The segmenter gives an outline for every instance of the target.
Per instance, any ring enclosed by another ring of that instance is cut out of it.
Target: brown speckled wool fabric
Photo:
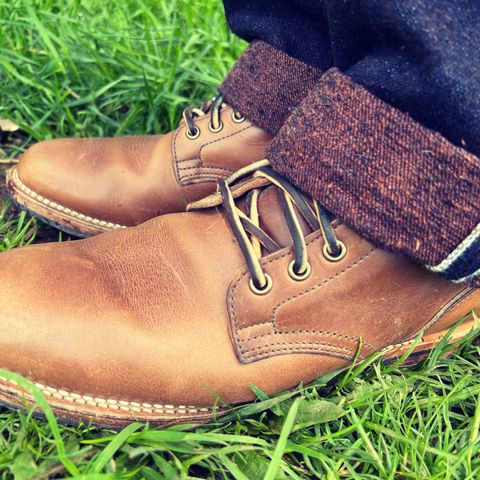
[[[447,278],[460,281],[478,274],[478,266],[473,265],[480,256],[472,249],[480,237],[477,227],[480,221],[480,160],[465,150],[455,146],[440,135],[415,122],[410,116],[395,109],[352,81],[349,77],[334,69],[327,72],[288,120],[270,146],[267,155],[276,171],[285,176],[369,240],[394,252],[404,253],[423,265],[434,266],[443,263]],[[468,248],[468,257],[460,258]]]
[[[236,108],[253,123],[273,135],[277,133],[291,112],[318,82],[322,75],[321,71],[300,61],[293,58],[261,41],[255,41],[248,47],[232,69],[219,89],[228,104]]]

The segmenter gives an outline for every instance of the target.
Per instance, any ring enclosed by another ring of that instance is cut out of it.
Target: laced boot
[[[41,142],[27,150],[18,164],[7,175],[7,185],[13,199],[21,207],[47,223],[73,235],[84,237],[110,230],[136,225],[162,214],[185,211],[187,204],[214,192],[217,181],[230,175],[241,167],[263,158],[270,136],[252,124],[239,112],[224,103],[220,95],[200,108],[186,108],[178,128],[165,135],[119,137],[115,138],[61,139]]]
[[[115,428],[136,420],[160,424],[207,421],[255,398],[251,384],[272,395],[345,367],[376,352],[393,359],[413,348],[413,355],[423,356],[449,332],[448,342],[456,342],[475,326],[470,312],[480,305],[480,291],[447,281],[399,256],[374,247],[273,171],[266,161],[260,161],[219,182],[218,192],[189,206],[189,212],[162,216],[137,227],[109,232],[89,239],[57,244],[36,245],[0,254],[3,285],[0,294],[0,367],[26,375],[45,393],[56,415],[69,422],[86,421]],[[19,386],[0,377],[0,401],[13,407],[23,407],[25,394]]]

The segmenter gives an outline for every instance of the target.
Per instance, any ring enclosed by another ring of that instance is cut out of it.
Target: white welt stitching
[[[87,223],[97,226],[102,226],[111,229],[116,229],[127,228],[126,226],[94,218],[75,211],[63,206],[40,195],[28,187],[20,180],[17,168],[13,168],[10,177],[15,185],[17,187],[25,194],[35,200],[40,202],[49,207],[70,216],[75,217]]]
[[[213,408],[180,405],[180,406],[143,403],[134,402],[112,399],[108,399],[68,392],[64,390],[44,385],[36,382],[35,386],[41,390],[44,395],[60,400],[62,400],[77,404],[99,408],[140,413],[177,414],[204,413],[208,413],[212,412]],[[7,382],[15,385],[19,384],[15,381],[1,377]],[[218,411],[222,407],[217,407]]]

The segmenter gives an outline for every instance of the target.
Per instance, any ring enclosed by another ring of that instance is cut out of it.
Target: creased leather
[[[244,258],[220,207],[203,211],[165,215],[137,227],[110,232],[85,240],[56,244],[36,245],[0,254],[2,285],[0,295],[0,366],[20,373],[37,382],[70,392],[129,401],[181,405],[211,406],[218,396],[229,405],[253,400],[252,384],[271,394],[311,381],[328,372],[349,365],[356,351],[359,337],[363,339],[362,356],[391,343],[409,338],[431,321],[444,322],[439,312],[462,292],[462,287],[452,284],[398,256],[376,249],[345,226],[336,227],[337,236],[347,245],[348,255],[339,263],[329,263],[322,256],[322,238],[317,231],[307,237],[312,276],[304,282],[292,281],[286,268],[293,257],[289,245],[261,261],[275,283],[269,295],[255,296],[249,289]],[[480,303],[479,290],[467,291],[463,304],[458,302],[445,327],[452,324]],[[277,218],[278,205],[271,196],[265,196],[260,207],[265,218]]]
[[[221,110],[223,129],[216,133],[209,131],[210,115],[206,115],[196,119],[196,125],[202,134],[194,140],[186,138],[186,128],[183,121],[175,131],[159,136],[136,136],[112,138],[68,139],[51,140],[38,143],[26,151],[18,165],[18,173],[21,181],[39,195],[70,209],[93,218],[132,227],[159,215],[176,212],[185,211],[187,204],[213,192],[219,179],[224,178],[243,166],[263,158],[270,136],[246,120],[241,123],[235,123],[232,118],[232,108],[227,106]]]

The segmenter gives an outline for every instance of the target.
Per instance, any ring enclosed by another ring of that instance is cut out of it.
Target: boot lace
[[[210,113],[209,129],[213,132],[220,132],[223,128],[223,123],[221,117],[221,112],[225,105],[223,101],[223,97],[221,95],[217,95],[214,99],[204,104],[200,108],[194,107],[190,107],[184,110],[182,117],[187,127],[186,130],[186,134],[188,138],[193,139],[197,138],[201,134],[199,127],[196,125],[195,120],[196,119]],[[237,123],[242,123],[246,118],[237,110],[233,108],[232,118]]]
[[[226,218],[243,254],[250,273],[250,289],[257,294],[266,294],[271,290],[273,282],[270,276],[264,271],[261,262],[263,248],[269,253],[273,253],[283,248],[260,227],[260,217],[258,207],[259,193],[269,185],[278,186],[280,203],[293,244],[293,258],[288,267],[288,273],[294,279],[300,281],[309,277],[311,271],[305,237],[299,218],[300,214],[313,231],[320,230],[324,239],[323,254],[326,259],[333,262],[343,259],[346,254],[346,245],[337,238],[333,225],[334,220],[331,214],[318,204],[318,202],[305,196],[286,179],[271,169],[268,160],[261,160],[241,169],[226,179],[218,182],[217,192],[203,200],[189,205],[189,210],[222,204]],[[247,213],[237,207],[235,200],[247,193]]]

